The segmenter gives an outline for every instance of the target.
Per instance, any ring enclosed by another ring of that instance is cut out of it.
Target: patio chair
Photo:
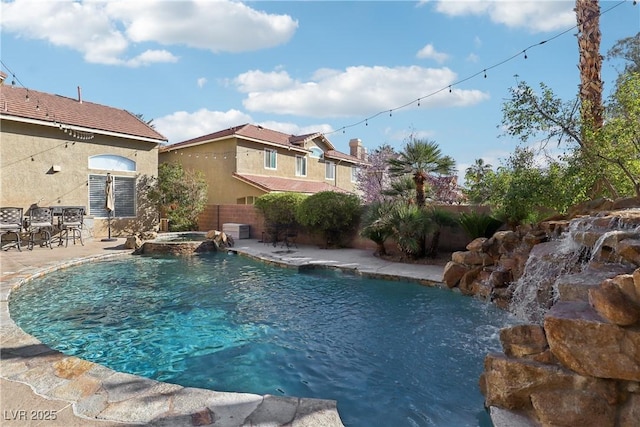
[[[42,235],[41,246],[47,246],[51,249],[53,249],[51,242],[52,238],[53,224],[53,212],[51,208],[41,207],[35,207],[30,209],[29,214],[28,227],[29,237],[28,248],[32,251],[35,243],[35,236],[38,234]]]
[[[16,246],[20,252],[21,250],[21,238],[20,234],[23,228],[23,208],[13,207],[0,207],[0,237],[6,234],[15,234],[16,238],[14,242],[8,244],[2,249],[7,250],[12,247]]]
[[[283,239],[281,247],[287,246],[287,249],[291,247],[291,246],[295,246],[297,248],[296,240],[297,236],[297,230],[295,229],[287,229],[284,234],[284,239]]]
[[[76,242],[76,238],[78,238],[81,245],[84,245],[82,238],[83,217],[84,211],[82,208],[64,208],[62,211],[60,227],[60,233],[59,246],[62,246],[62,239],[65,238],[65,247],[68,247],[69,239],[70,238],[69,234],[70,232],[75,246]]]

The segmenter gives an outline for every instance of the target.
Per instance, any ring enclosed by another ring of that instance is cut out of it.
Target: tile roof
[[[90,102],[28,89],[4,85],[0,86],[0,116],[4,119],[16,119],[54,126],[54,120],[58,123],[79,128],[76,130],[90,131],[96,133],[112,133],[131,138],[143,139],[153,143],[165,143],[167,139],[133,114],[127,111]]]
[[[309,194],[314,194],[323,191],[332,191],[346,193],[347,191],[338,187],[329,184],[325,182],[309,181],[288,178],[243,174],[233,173],[234,177],[246,183],[254,186],[266,192],[293,192]]]
[[[237,126],[167,146],[161,147],[160,152],[165,152],[180,148],[185,148],[193,145],[197,145],[231,137],[241,138],[264,143],[264,144],[280,146],[288,148],[301,148],[304,142],[313,139],[320,138],[328,148],[324,155],[339,160],[345,160],[356,163],[363,163],[363,161],[353,156],[337,151],[326,137],[320,133],[314,133],[302,135],[291,135],[251,124],[245,124]]]

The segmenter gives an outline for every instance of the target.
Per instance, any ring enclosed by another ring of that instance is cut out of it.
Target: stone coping
[[[0,377],[29,385],[35,393],[48,399],[56,399],[70,402],[76,415],[87,420],[106,420],[132,425],[175,426],[200,426],[212,424],[231,427],[249,425],[302,427],[307,426],[343,427],[335,401],[330,400],[223,392],[179,386],[112,370],[101,365],[72,356],[68,356],[50,348],[18,327],[9,315],[8,302],[11,291],[25,283],[53,271],[89,262],[103,261],[112,258],[130,255],[129,251],[112,254],[104,254],[68,260],[23,274],[12,274],[7,281],[3,279],[0,288],[0,322],[1,342]]]

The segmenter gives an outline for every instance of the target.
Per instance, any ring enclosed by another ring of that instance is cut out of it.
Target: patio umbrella
[[[114,184],[112,176],[108,172],[107,175],[105,185],[105,207],[108,213],[108,239],[102,239],[102,241],[115,241],[116,239],[111,239],[111,218],[115,209],[115,197]]]

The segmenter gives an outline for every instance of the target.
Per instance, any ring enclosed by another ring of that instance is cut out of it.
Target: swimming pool
[[[241,256],[214,253],[187,257],[135,257],[79,266],[53,273],[26,284],[11,294],[10,307],[12,317],[20,327],[55,349],[122,371],[183,385],[226,391],[336,399],[341,417],[346,426],[437,426],[490,425],[477,384],[485,354],[499,348],[497,330],[511,322],[507,314],[490,305],[448,291],[409,283],[366,279],[333,271],[311,271],[303,274],[254,261]]]

